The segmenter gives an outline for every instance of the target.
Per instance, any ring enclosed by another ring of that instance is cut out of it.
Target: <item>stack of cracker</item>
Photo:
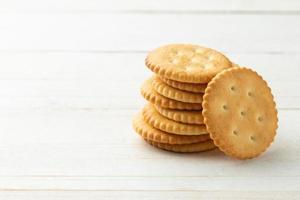
[[[150,102],[133,118],[133,126],[136,132],[142,136],[144,140],[156,147],[166,150],[177,152],[199,152],[213,149],[217,147],[228,155],[242,159],[256,157],[266,149],[273,140],[277,127],[277,113],[271,92],[265,81],[255,72],[249,69],[241,68],[230,61],[226,56],[215,50],[195,45],[181,44],[174,44],[160,47],[149,53],[145,61],[147,67],[154,72],[154,75],[144,82],[141,88],[141,95]]]

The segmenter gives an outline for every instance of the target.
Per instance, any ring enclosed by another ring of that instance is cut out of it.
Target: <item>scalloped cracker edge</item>
[[[216,148],[212,140],[209,140],[204,142],[189,144],[178,145],[174,145],[162,143],[154,142],[150,140],[145,139],[145,141],[149,143],[151,145],[160,149],[161,149],[178,153],[191,153],[202,152],[212,150]]]
[[[163,82],[158,76],[154,76],[153,79],[152,85],[155,91],[164,96],[171,99],[178,101],[189,103],[202,103],[203,99],[203,93],[194,93],[181,90],[174,88]]]
[[[156,128],[163,131],[174,134],[183,135],[200,135],[207,134],[206,126],[204,125],[199,125],[185,124],[174,121],[164,117],[158,113],[155,109],[153,105],[149,104],[144,107],[142,112],[144,118],[147,123]]]
[[[170,86],[177,89],[189,92],[198,93],[204,93],[207,86],[207,84],[194,83],[190,83],[180,82],[169,79],[167,79],[163,77],[159,77],[161,80]]]
[[[157,111],[162,115],[167,118],[178,122],[190,124],[204,124],[204,120],[203,118],[202,111],[191,111],[177,110],[164,108],[157,105],[154,105],[156,110]]]
[[[152,103],[156,105],[158,105],[165,108],[175,109],[184,110],[202,110],[202,104],[200,103],[187,103],[174,100],[167,98],[161,95],[154,90],[152,86],[153,78],[151,77],[142,84],[141,91],[142,96],[147,100]]]
[[[136,132],[142,137],[147,140],[160,143],[173,144],[188,144],[207,141],[208,140],[210,140],[209,134],[193,136],[187,136],[172,134],[162,131],[153,127],[146,122],[145,121],[143,117],[141,112],[140,112],[133,118],[132,123],[133,127]]]

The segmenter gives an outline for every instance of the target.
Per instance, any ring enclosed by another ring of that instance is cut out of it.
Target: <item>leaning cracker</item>
[[[172,134],[162,131],[158,129],[154,128],[144,121],[142,114],[140,111],[133,119],[133,126],[136,132],[144,138],[144,139],[155,142],[171,144],[188,144],[207,141],[208,140],[210,140],[209,134],[193,136],[187,136]]]
[[[207,86],[207,84],[191,83],[180,82],[169,79],[167,79],[163,77],[159,77],[161,80],[170,86],[175,88],[189,92],[200,93],[204,93]]]
[[[155,142],[145,139],[151,145],[164,150],[176,152],[181,153],[186,153],[201,152],[215,149],[216,147],[213,142],[214,141],[210,140],[204,142],[188,144],[176,145],[176,144],[174,145],[162,143]]]
[[[153,105],[149,104],[143,108],[143,116],[146,122],[152,126],[163,131],[170,133],[181,135],[198,135],[207,134],[207,131],[205,125],[199,125],[185,124],[177,122],[174,121],[166,118],[159,114],[155,109]]]
[[[165,83],[160,79],[156,76],[154,76],[153,79],[152,85],[155,91],[164,96],[171,99],[178,101],[189,103],[202,103],[203,98],[203,94],[201,93],[194,93],[180,90],[172,87]]]
[[[159,94],[154,90],[152,86],[153,78],[150,78],[144,82],[141,88],[141,93],[144,98],[154,104],[166,108],[176,109],[183,110],[202,110],[202,104],[200,103],[187,103],[174,100],[167,98]]]
[[[204,122],[214,142],[225,154],[241,159],[246,159],[256,157],[267,149],[272,142],[275,136],[278,122],[276,106],[270,89],[265,81],[255,72],[250,69],[244,68],[233,68],[224,71],[219,74],[209,83],[204,95],[203,110]]]
[[[165,78],[182,82],[197,83],[208,83],[216,74],[225,69],[232,67],[232,65],[228,58],[227,58],[222,54],[212,49],[207,48],[196,45],[184,44],[172,44],[170,45],[162,46],[149,53],[145,61],[146,66],[150,69],[155,73]]]
[[[189,111],[170,109],[165,108],[155,105],[155,109],[162,115],[167,118],[178,122],[190,124],[204,124],[203,119],[202,111]]]

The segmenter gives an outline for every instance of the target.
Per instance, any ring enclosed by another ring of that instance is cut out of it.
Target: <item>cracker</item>
[[[162,115],[167,118],[178,122],[190,124],[204,124],[203,119],[202,111],[191,111],[177,110],[164,108],[159,106],[155,105],[155,109]]]
[[[275,136],[278,122],[276,106],[270,89],[265,81],[255,72],[250,69],[244,68],[231,68],[220,73],[209,83],[204,95],[203,108],[204,123],[206,124],[209,133],[214,142],[225,154],[241,159],[246,159],[256,157],[267,149],[272,142]]]
[[[152,86],[153,78],[150,78],[144,82],[141,88],[141,93],[144,98],[150,102],[156,105],[158,105],[165,108],[177,109],[182,110],[202,110],[202,104],[200,103],[187,103],[174,100],[167,98],[159,94],[154,90]]]
[[[181,135],[198,135],[207,134],[207,131],[205,125],[199,125],[185,124],[174,121],[164,117],[158,113],[155,109],[153,105],[149,104],[143,108],[143,116],[146,122],[152,126],[163,131],[170,133]]]
[[[203,98],[203,94],[201,93],[195,93],[183,91],[172,87],[165,83],[160,79],[156,76],[153,79],[152,85],[155,91],[162,95],[168,98],[178,101],[189,103],[202,103]]]
[[[188,144],[180,144],[182,145],[177,144],[173,145],[169,144],[155,142],[145,139],[151,145],[164,150],[180,153],[190,153],[201,152],[215,149],[216,147],[213,142],[214,141],[210,140],[204,142]]]
[[[204,93],[207,86],[207,84],[191,83],[180,82],[169,79],[167,79],[163,77],[159,77],[161,80],[170,86],[184,91],[198,93]]]
[[[145,61],[146,66],[150,69],[155,73],[165,78],[173,80],[182,82],[197,83],[208,83],[216,74],[225,69],[232,67],[232,65],[228,58],[227,58],[222,54],[212,49],[207,48],[196,45],[186,44],[171,44],[164,46],[160,47],[149,53]]]
[[[191,136],[187,136],[172,134],[162,131],[151,126],[147,123],[145,121],[143,118],[142,114],[140,111],[133,119],[133,126],[136,132],[140,135],[145,139],[151,141],[160,143],[175,144],[188,144],[207,141],[207,140],[211,140],[208,134],[203,135]]]

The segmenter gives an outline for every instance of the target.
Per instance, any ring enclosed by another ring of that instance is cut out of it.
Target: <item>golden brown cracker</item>
[[[190,124],[204,124],[203,119],[202,111],[189,111],[181,110],[169,109],[165,108],[155,105],[155,109],[162,115],[167,118],[178,122]]]
[[[141,112],[140,112],[133,118],[133,122],[132,122],[134,130],[145,139],[151,141],[160,143],[175,144],[188,144],[207,141],[208,140],[210,140],[209,134],[192,136],[188,136],[172,134],[162,131],[151,126],[146,122],[145,121],[143,117]]]
[[[174,145],[163,143],[154,142],[150,140],[144,139],[151,145],[164,150],[180,153],[190,153],[201,152],[215,149],[216,147],[213,142],[214,141],[210,140],[203,142],[188,144],[180,144],[182,145],[176,144]]]
[[[141,88],[141,93],[144,98],[150,102],[156,105],[158,105],[165,108],[177,109],[182,110],[202,110],[202,104],[200,103],[187,103],[174,100],[167,98],[159,94],[154,90],[152,86],[153,78],[150,78],[144,82]]]
[[[202,47],[197,45],[185,44],[171,44],[160,47],[149,53],[145,61],[146,66],[150,69],[155,73],[165,78],[173,80],[182,82],[197,83],[208,83],[216,74],[225,69],[232,67],[232,65],[228,58],[227,58],[221,53],[209,48]]]
[[[169,119],[164,117],[158,113],[155,109],[153,105],[149,104],[143,108],[143,116],[146,122],[152,126],[163,131],[170,133],[181,135],[198,135],[207,134],[207,131],[205,125],[187,124],[180,123]]]
[[[244,68],[231,68],[220,73],[209,83],[204,95],[203,108],[204,123],[206,124],[208,131],[215,144],[226,154],[241,159],[246,159],[256,157],[267,149],[272,142],[276,133],[277,125],[278,121],[276,108],[271,91],[266,82],[255,72],[250,69]]]
[[[203,97],[203,93],[194,93],[180,90],[172,87],[165,83],[160,79],[156,76],[154,76],[152,84],[152,86],[156,92],[157,92],[163,96],[168,97],[166,98],[172,99],[178,101],[189,103],[202,103]]]

